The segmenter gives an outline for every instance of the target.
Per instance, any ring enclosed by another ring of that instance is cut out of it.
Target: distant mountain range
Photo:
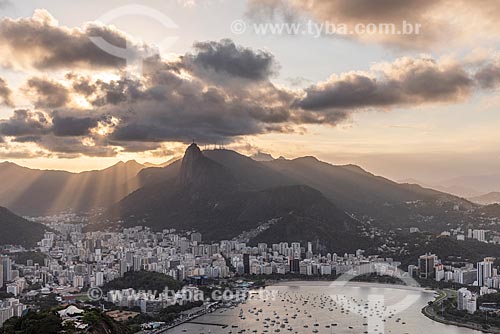
[[[121,226],[146,225],[158,230],[169,228],[201,231],[207,240],[231,239],[238,236],[254,242],[303,241],[316,241],[327,250],[343,250],[374,246],[375,242],[360,234],[363,224],[353,217],[366,217],[379,227],[389,228],[416,226],[423,224],[419,217],[436,217],[425,229],[438,229],[461,218],[455,207],[472,208],[474,204],[455,196],[413,184],[400,184],[372,174],[355,165],[334,165],[320,161],[312,156],[288,160],[282,157],[275,159],[265,154],[259,154],[258,161],[233,151],[221,149],[202,151],[194,144],[187,149],[183,158],[149,168],[134,161],[122,162],[104,170],[79,173],[34,170],[9,163],[0,164],[0,179],[4,185],[0,190],[0,205],[8,207],[23,215],[42,215],[64,211],[88,211],[95,210],[89,230],[110,229]]]
[[[100,229],[121,226],[147,225],[157,229],[171,228],[199,230],[209,240],[231,239],[245,232],[260,230],[251,238],[253,242],[276,242],[281,240],[310,241],[318,240],[320,244],[329,249],[345,250],[354,247],[368,246],[370,241],[359,236],[360,223],[345,212],[359,216],[368,215],[385,226],[416,224],[412,219],[418,212],[411,203],[419,201],[426,203],[420,206],[426,214],[451,209],[456,205],[467,207],[473,204],[457,197],[411,184],[400,184],[372,174],[355,165],[337,166],[322,162],[313,157],[305,157],[292,160],[282,159],[258,161],[229,150],[210,150],[202,152],[194,143],[187,150],[182,160],[178,160],[163,168],[147,168],[138,173],[135,182],[143,186],[94,219],[91,229]],[[447,219],[441,219],[446,225]]]
[[[446,180],[440,181],[439,184],[445,187],[458,187],[471,190],[470,192],[464,192],[462,195],[467,198],[489,193],[492,192],[500,191],[500,174],[490,174],[488,175],[469,175],[457,177]]]
[[[29,221],[16,215],[7,209],[0,206],[0,245],[8,244],[17,245],[21,245],[27,248],[37,245],[35,244],[42,239],[46,228],[41,224]]]
[[[122,162],[106,169],[79,173],[72,173],[64,171],[42,170],[37,170],[19,166],[8,162],[0,163],[0,180],[2,185],[0,189],[0,205],[6,207],[24,216],[34,216],[50,214],[65,211],[87,211],[97,208],[105,208],[118,201],[140,186],[135,177],[144,166],[134,161]]]
[[[276,159],[270,154],[262,152],[259,151],[251,156],[252,159],[256,161],[272,161]]]
[[[159,183],[151,183],[131,194],[108,211],[105,222],[101,217],[94,227],[101,228],[108,227],[110,222],[119,222],[125,226],[134,226],[138,223],[160,229],[169,228],[186,229],[194,229],[201,232],[207,240],[230,239],[245,231],[250,231],[264,225],[269,224],[253,241],[261,241],[276,242],[284,240],[306,241],[319,239],[325,247],[339,249],[353,249],[367,243],[357,236],[358,222],[351,218],[333,204],[318,191],[306,185],[299,185],[291,179],[258,162],[232,151],[220,150],[203,152],[194,144],[188,148],[179,168],[179,163],[175,163],[159,171],[144,171],[143,173],[163,174],[164,181]]]
[[[471,202],[483,205],[487,205],[496,204],[500,203],[500,192],[490,192],[490,193],[483,195],[475,197],[469,198]]]
[[[475,175],[461,176],[448,179],[433,183],[428,183],[413,179],[408,179],[400,181],[401,182],[418,184],[424,187],[432,188],[444,192],[465,198],[469,198],[470,199],[491,193],[500,192],[500,174],[491,174],[487,175]]]
[[[411,201],[424,200],[450,199],[457,200],[450,195],[415,185],[407,184],[399,184],[390,180],[372,174],[355,165],[348,165],[338,166],[323,162],[313,157],[305,157],[292,160],[279,159],[263,164],[275,171],[292,179],[294,183],[306,184],[320,191],[338,206],[356,214],[371,214],[378,213],[385,204],[403,203]]]

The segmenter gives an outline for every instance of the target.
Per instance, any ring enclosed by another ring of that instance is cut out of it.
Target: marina
[[[480,333],[475,331],[434,322],[421,314],[421,309],[434,298],[434,292],[416,288],[366,283],[350,283],[346,285],[337,285],[326,282],[294,282],[270,286],[266,288],[270,292],[265,296],[272,296],[262,300],[258,294],[251,295],[247,301],[236,307],[218,310],[165,332],[167,334],[187,333],[192,334],[245,334],[252,333],[261,334],[284,333],[304,334],[311,333],[317,334],[344,333],[384,333],[413,334],[422,333],[422,327],[429,334],[453,334]],[[406,299],[412,302],[402,307],[399,302]]]

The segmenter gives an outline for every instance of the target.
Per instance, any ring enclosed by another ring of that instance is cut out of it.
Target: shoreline
[[[448,295],[441,290],[441,291],[435,293],[439,293],[439,297],[438,295],[433,302],[433,305],[427,305],[421,309],[421,313],[426,317],[431,320],[442,324],[474,330],[485,333],[500,334],[500,328],[492,327],[485,329],[482,325],[474,323],[463,323],[447,319],[436,314],[433,308],[434,304],[442,302]]]
[[[398,284],[381,282],[364,282],[350,281],[344,282],[336,280],[327,281],[327,280],[310,281],[298,280],[281,280],[279,281],[272,281],[266,282],[266,287],[277,286],[289,286],[294,283],[305,283],[300,286],[305,286],[312,287],[316,286],[320,287],[327,286],[337,287],[342,286],[348,286],[352,287],[359,286],[359,287],[363,286],[387,288],[391,288],[395,289],[404,290],[419,291],[429,293],[436,293],[438,292],[428,287],[416,286],[410,286],[402,284]]]
[[[340,282],[333,280],[328,281],[324,280],[313,281],[309,281],[290,279],[292,280],[268,281],[267,280],[264,288],[295,287],[300,288],[301,286],[305,288],[310,287],[314,288],[329,287],[340,287],[344,286],[352,288],[354,287],[361,288],[367,287],[368,288],[393,289],[413,291],[424,293],[429,296],[429,300],[435,303],[445,299],[448,295],[442,290],[435,291],[428,287],[418,287],[399,284],[368,282]],[[433,305],[426,305],[420,309],[421,314],[431,321],[444,325],[473,330],[479,333],[485,333],[500,334],[500,329],[495,328],[485,329],[479,324],[473,324],[461,323],[447,320],[438,316],[434,316],[432,312],[426,313],[426,309],[431,309]],[[431,293],[435,296],[432,300],[429,295]],[[419,308],[416,308],[414,312],[418,313]],[[165,333],[165,330],[160,332],[161,333]]]
[[[329,281],[324,280],[314,281],[288,280],[283,280],[269,284],[269,286],[290,286],[291,283],[306,283],[302,286],[315,287],[330,286],[371,287],[390,288],[402,290],[419,291],[425,293],[431,293],[435,295],[437,294],[433,302],[435,303],[440,301],[448,295],[445,293],[443,294],[442,290],[437,291],[427,287],[417,287],[400,284],[369,282],[339,282],[335,280]],[[445,319],[437,315],[433,315],[432,305],[426,305],[421,309],[421,313],[427,318],[432,321],[446,325],[469,329],[485,333],[500,334],[500,328],[492,328],[486,329],[481,326],[483,325],[472,323],[462,323]]]

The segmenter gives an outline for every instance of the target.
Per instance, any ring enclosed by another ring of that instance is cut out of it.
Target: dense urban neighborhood
[[[398,284],[412,284],[453,290],[453,308],[471,315],[478,313],[496,313],[500,308],[496,302],[500,281],[497,263],[495,257],[485,257],[482,261],[471,262],[425,253],[413,258],[383,256],[384,247],[380,248],[381,254],[370,254],[361,249],[352,254],[320,253],[316,241],[249,245],[244,238],[214,242],[205,241],[202,234],[194,231],[178,232],[172,229],[155,232],[147,227],[138,226],[115,232],[84,232],[86,218],[72,214],[35,218],[49,229],[35,247],[28,249],[18,246],[3,246],[0,266],[1,324],[9,325],[14,319],[29,319],[29,314],[56,310],[62,327],[70,323],[78,330],[88,330],[93,324],[87,321],[85,315],[95,312],[129,328],[169,328],[219,308],[234,307],[248,298],[251,291],[277,280],[330,280],[341,279],[347,275],[349,280]],[[485,230],[460,230],[454,229],[435,236],[438,241],[450,241],[478,246],[498,243],[497,237]],[[406,237],[422,234],[418,228],[410,228]],[[401,248],[395,247],[392,253],[401,255]]]

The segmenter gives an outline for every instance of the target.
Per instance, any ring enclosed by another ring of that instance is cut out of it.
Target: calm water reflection
[[[237,333],[297,333],[301,334],[316,333],[326,334],[335,333],[363,333],[368,330],[368,319],[378,319],[382,327],[374,327],[379,333],[416,334],[446,334],[481,333],[473,330],[440,324],[430,320],[421,314],[421,309],[430,301],[434,299],[434,293],[425,290],[365,283],[350,283],[344,287],[333,286],[327,282],[293,282],[265,288],[274,296],[274,300],[261,301],[257,294],[246,303],[234,309],[218,311],[195,320],[206,325],[192,324],[185,324],[167,332],[167,334],[187,333],[191,334],[208,333],[218,334]],[[412,301],[411,305],[401,313],[391,315],[391,306],[405,299]],[[347,309],[349,305],[355,305],[361,315]],[[229,327],[223,328],[214,324],[225,324]],[[339,294],[347,299],[337,299]]]

